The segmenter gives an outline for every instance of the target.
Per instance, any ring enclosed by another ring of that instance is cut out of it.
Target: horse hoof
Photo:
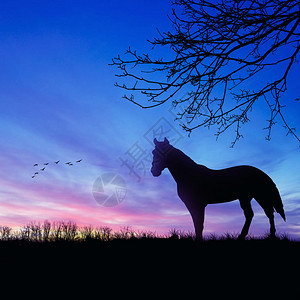
[[[269,234],[267,237],[268,240],[276,240],[276,236],[275,233],[273,234]]]
[[[243,235],[239,235],[237,239],[237,240],[241,241],[245,240],[245,236]]]

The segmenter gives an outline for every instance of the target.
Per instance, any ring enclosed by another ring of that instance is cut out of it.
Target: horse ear
[[[168,143],[169,145],[169,142],[167,138],[165,136],[164,141],[164,143]]]
[[[158,142],[156,138],[154,138],[154,143],[156,146]]]

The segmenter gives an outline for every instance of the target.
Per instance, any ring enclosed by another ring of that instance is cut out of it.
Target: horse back
[[[212,170],[210,175],[208,177],[208,185],[212,190],[212,195],[216,197],[213,198],[222,198],[223,196],[225,202],[237,199],[241,199],[246,198],[251,199],[263,194],[267,194],[271,192],[276,187],[271,178],[265,173],[259,169],[252,166],[243,165],[245,166],[238,166],[225,169],[221,170]]]
[[[254,198],[259,194],[266,193],[270,190],[274,190],[275,185],[269,176],[262,171],[252,166],[242,165],[219,170],[213,170],[201,165],[197,165],[195,169],[190,171],[192,176],[187,176],[183,184],[186,187],[178,188],[181,190],[190,198],[200,198],[208,204],[211,203],[218,203],[227,202],[243,198]],[[189,195],[186,194],[187,190],[190,190]]]

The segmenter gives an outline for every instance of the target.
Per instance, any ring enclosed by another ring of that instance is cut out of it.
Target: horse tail
[[[284,221],[286,221],[285,213],[283,207],[282,199],[281,198],[278,190],[276,186],[275,186],[273,198],[273,207],[276,212],[280,214]]]

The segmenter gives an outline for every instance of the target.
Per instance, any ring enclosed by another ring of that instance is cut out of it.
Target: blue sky
[[[112,0],[108,1],[8,1],[0,3],[0,165],[0,224],[17,227],[33,220],[37,221],[70,219],[80,224],[107,225],[115,228],[128,225],[138,229],[166,232],[173,227],[193,231],[191,219],[176,193],[175,183],[166,169],[159,178],[153,178],[149,170],[149,154],[153,147],[145,138],[151,136],[154,127],[163,126],[176,141],[176,146],[197,162],[215,169],[242,164],[254,165],[269,174],[276,183],[281,193],[287,216],[286,224],[276,215],[277,230],[299,238],[300,230],[299,144],[278,124],[270,142],[265,141],[266,108],[259,104],[251,116],[251,121],[243,130],[244,137],[233,149],[229,147],[235,132],[224,133],[216,142],[214,130],[200,129],[188,138],[172,115],[170,103],[156,109],[143,110],[121,98],[124,92],[114,86],[118,69],[108,65],[113,57],[124,52],[129,46],[142,52],[148,51],[150,47],[147,41],[156,35],[156,28],[171,29],[167,16],[171,8],[169,1]],[[238,232],[244,221],[243,214],[237,201],[228,204],[208,206],[204,233]],[[115,172],[123,177],[127,185],[127,196],[120,205],[111,208],[100,206],[92,196],[92,187],[95,180],[105,172]],[[292,71],[286,96],[288,105],[285,109],[293,125],[300,129],[299,105],[288,99],[297,98],[299,65]],[[254,234],[262,234],[268,231],[268,221],[260,207],[252,200],[255,216],[250,231]],[[122,164],[134,146],[141,151],[143,160],[135,170],[138,176]],[[51,163],[35,177],[31,178],[35,171],[34,164],[42,165],[46,162]],[[64,165],[68,161],[74,162],[79,159],[84,160],[72,166]],[[58,165],[53,164],[57,159],[61,161]]]

